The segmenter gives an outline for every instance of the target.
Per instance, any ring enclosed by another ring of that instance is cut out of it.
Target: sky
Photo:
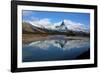
[[[58,25],[60,22],[60,25],[62,21],[65,21],[66,23],[66,27],[67,25],[68,29],[75,30],[80,30],[89,32],[90,30],[90,13],[83,13],[69,12],[57,12],[45,11],[41,11],[27,10],[23,10],[22,13],[22,21],[25,21],[32,22],[33,26],[34,24],[38,26],[38,24],[49,28],[50,27],[52,27],[54,25]]]
[[[51,23],[56,23],[62,21],[66,19],[66,20],[70,20],[74,22],[83,24],[87,26],[91,25],[90,24],[90,14],[88,13],[82,13],[68,12],[54,12],[40,11],[35,11],[27,10],[23,10],[22,15],[22,20],[26,21],[24,20],[30,21],[35,20],[39,20],[47,18],[49,19]]]

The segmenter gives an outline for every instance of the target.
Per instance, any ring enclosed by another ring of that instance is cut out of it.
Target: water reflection
[[[90,48],[90,44],[89,39],[74,40],[60,39],[62,40],[57,39],[53,40],[55,39],[49,39],[47,40],[35,41],[30,43],[24,44],[23,43],[23,48],[22,52],[23,50],[22,54],[23,62],[27,62],[40,61],[45,61],[60,60],[69,60],[78,59],[82,59],[82,58],[78,56],[88,54],[89,57],[89,52],[88,52]],[[86,52],[88,53],[85,53]]]

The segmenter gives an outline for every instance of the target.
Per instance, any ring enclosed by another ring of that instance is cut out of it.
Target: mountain
[[[22,25],[22,32],[25,33],[41,33],[39,32],[44,33],[45,33],[47,32],[38,27],[34,26],[31,24],[27,22],[23,22]]]
[[[81,25],[80,24],[75,26],[72,26],[76,24],[69,21],[63,20],[65,21],[58,22],[60,23],[52,24],[46,24],[48,23],[44,24],[36,22],[24,22],[22,23],[22,27],[23,33],[47,33],[60,34],[75,35],[73,36],[77,35],[81,36],[79,35],[85,36],[83,35],[88,36],[89,36],[90,33],[86,31],[85,31],[84,27],[80,27]]]
[[[30,22],[32,21],[28,22],[34,26],[38,27],[39,28],[50,30],[62,32],[67,31],[67,27],[64,22],[65,21],[61,21],[61,23],[59,25],[53,24],[49,22],[45,21],[40,21],[42,20],[38,21],[34,21]]]
[[[62,22],[61,25],[57,26],[55,26],[57,30],[63,32],[67,32],[68,29],[64,22]]]
[[[62,32],[66,32],[68,30],[66,29],[73,31],[79,31],[77,32],[81,31],[85,32],[89,32],[89,27],[84,25],[84,24],[79,23],[71,21],[72,20],[64,20],[56,23],[52,23],[50,20],[44,19],[42,20],[41,20],[29,22],[30,23],[34,26],[41,28],[50,30],[54,30]]]
[[[30,32],[34,32],[33,27],[32,29],[33,26],[31,24],[24,22],[22,24],[22,32],[25,33]]]

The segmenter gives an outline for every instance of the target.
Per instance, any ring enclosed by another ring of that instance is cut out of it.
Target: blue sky
[[[55,23],[65,20],[65,19],[70,20],[74,22],[84,24],[85,26],[89,26],[90,24],[90,14],[88,13],[82,13],[68,12],[54,12],[40,11],[33,11],[27,10],[23,10],[22,15],[22,20],[26,21],[25,20],[31,21],[34,20],[40,20],[46,18],[50,19],[51,23]]]

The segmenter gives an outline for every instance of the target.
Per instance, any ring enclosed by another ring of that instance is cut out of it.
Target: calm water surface
[[[90,42],[89,38],[85,39],[84,38],[82,39],[76,39],[78,40],[74,39],[65,39],[62,37],[56,37],[54,38],[46,39],[35,41],[28,43],[23,43],[22,50],[22,61],[25,62],[41,61],[48,61],[63,60],[76,60],[78,56],[79,58],[77,59],[83,59],[79,57],[80,55],[84,55],[85,53],[86,52],[90,50]]]

